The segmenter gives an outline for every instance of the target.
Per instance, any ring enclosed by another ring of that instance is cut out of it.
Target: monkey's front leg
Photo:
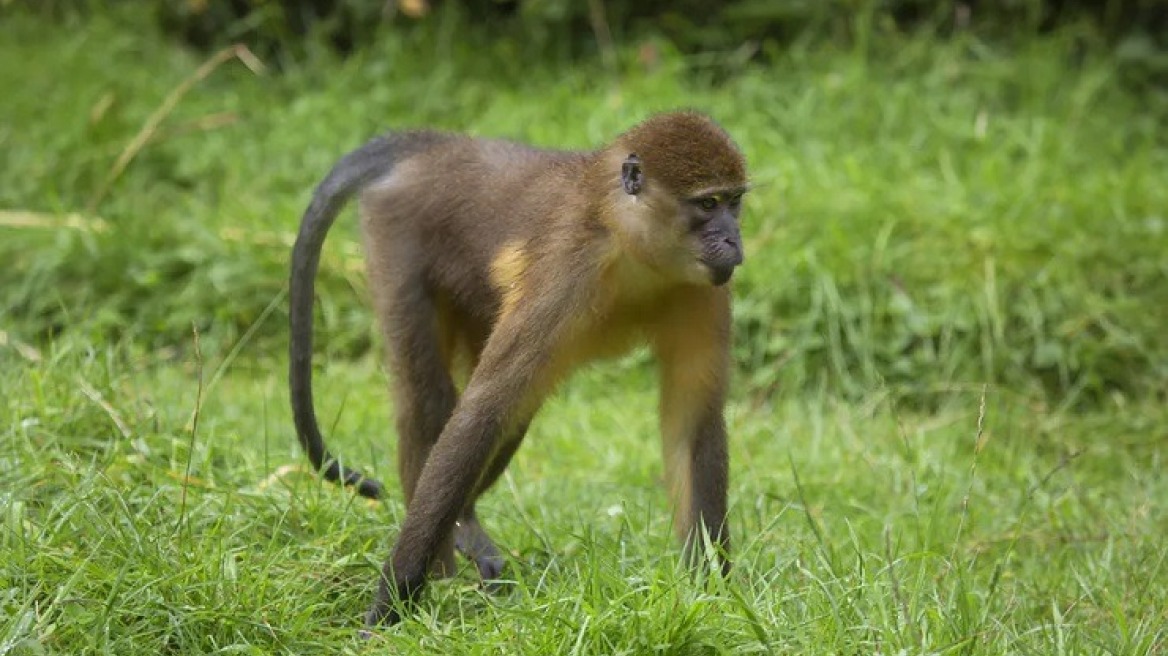
[[[663,401],[663,446],[667,483],[674,505],[675,529],[683,545],[683,559],[689,565],[698,569],[705,565],[704,538],[707,534],[712,544],[719,549],[717,557],[724,575],[729,571],[730,536],[727,524],[728,466],[727,438],[720,403],[714,400],[698,401],[690,396],[689,405],[681,406],[678,397],[670,394],[667,388]]]
[[[717,548],[716,561],[724,575],[730,571],[730,538],[727,522],[728,474],[728,457],[726,433],[721,408],[712,409],[699,421],[688,450],[690,497],[688,507],[684,509],[683,550],[685,560],[691,567],[700,567],[705,564],[704,537],[708,535],[711,543]]]
[[[723,415],[729,376],[729,308],[727,295],[715,291],[700,305],[686,306],[686,316],[701,318],[686,324],[676,321],[667,322],[655,339],[661,374],[660,417],[666,480],[674,505],[675,528],[682,543],[686,562],[692,566],[704,566],[704,534],[718,549],[722,573],[728,572],[730,543],[727,515],[729,472],[727,437]]]
[[[391,608],[395,601],[407,605],[414,601],[424,585],[427,572],[438,550],[451,535],[456,521],[474,499],[476,487],[484,482],[484,473],[496,477],[498,472],[487,472],[488,464],[497,454],[504,430],[515,423],[526,424],[518,415],[546,375],[545,367],[572,308],[563,295],[545,292],[536,302],[500,320],[484,348],[480,361],[452,415],[430,452],[417,482],[398,541],[384,566],[375,602],[365,618],[368,626],[399,621],[400,617]]]
[[[501,407],[468,387],[468,391],[433,447],[421,472],[397,542],[390,557],[384,565],[374,603],[366,617],[366,625],[370,627],[383,623],[392,624],[400,620],[400,615],[392,608],[395,601],[407,605],[413,602],[424,586],[427,573],[440,548],[450,536],[460,512],[467,504],[493,452],[501,431]]]

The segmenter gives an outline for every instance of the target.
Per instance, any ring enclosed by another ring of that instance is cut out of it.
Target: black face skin
[[[709,270],[712,285],[721,286],[728,282],[732,276],[735,267],[741,264],[744,259],[738,222],[744,188],[717,191],[693,197],[683,202],[683,211],[687,218],[690,231],[698,237],[702,247],[699,259]],[[621,176],[622,187],[627,194],[636,196],[644,189],[644,178],[639,157],[634,153],[630,153],[622,165]]]
[[[730,280],[735,267],[743,263],[744,257],[738,219],[741,210],[742,188],[703,195],[689,199],[685,204],[685,211],[688,217],[691,232],[701,241],[700,261],[710,269],[711,282],[716,286],[721,286]]]

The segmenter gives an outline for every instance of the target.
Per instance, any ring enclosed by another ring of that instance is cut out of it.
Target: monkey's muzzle
[[[714,286],[721,286],[727,283],[732,277],[735,268],[734,266],[714,267],[710,267],[711,281]]]
[[[709,271],[712,284],[716,286],[722,286],[730,280],[737,266],[741,265],[745,259],[736,239],[723,239],[718,243],[707,248],[703,254],[702,261]]]

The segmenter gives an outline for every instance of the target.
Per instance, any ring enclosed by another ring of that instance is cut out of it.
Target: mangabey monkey
[[[738,218],[746,183],[745,160],[725,130],[700,113],[680,112],[653,116],[597,152],[543,150],[508,142],[425,131],[380,136],[342,158],[315,191],[292,253],[290,288],[290,380],[292,408],[299,439],[315,468],[371,498],[381,496],[381,484],[339,464],[324,447],[313,408],[311,370],[314,279],[325,234],[348,198],[359,192],[369,283],[389,354],[399,438],[398,464],[407,510],[398,540],[385,566],[366,625],[397,622],[400,609],[416,598],[428,574],[451,575],[455,548],[474,563],[485,581],[500,576],[504,559],[475,516],[475,501],[506,468],[536,411],[555,385],[576,367],[647,342],[660,362],[660,421],[667,482],[675,505],[675,524],[690,563],[702,562],[703,529],[722,552],[722,570],[728,569],[727,487],[728,459],[723,415],[729,366],[730,296],[726,284],[743,257]],[[455,388],[455,374],[470,373],[462,393]]]

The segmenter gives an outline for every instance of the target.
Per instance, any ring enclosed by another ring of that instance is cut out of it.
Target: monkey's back
[[[509,246],[546,251],[545,236],[558,232],[550,223],[552,216],[565,217],[564,206],[581,205],[577,189],[593,153],[542,149],[507,141],[427,132],[392,135],[404,154],[385,175],[368,186],[361,196],[362,224],[366,240],[370,275],[379,278],[410,279],[412,285],[422,285],[453,302],[455,311],[477,324],[489,326],[497,315],[501,300],[499,291],[492,282],[492,265],[496,256]],[[396,280],[376,280],[375,286],[392,288]]]

